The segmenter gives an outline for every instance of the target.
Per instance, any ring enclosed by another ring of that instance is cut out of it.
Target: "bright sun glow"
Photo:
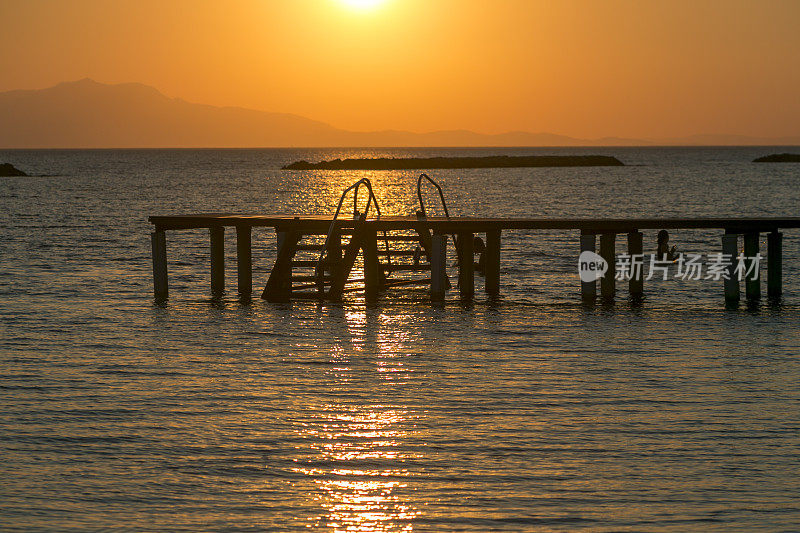
[[[386,0],[339,0],[344,4],[352,8],[359,9],[368,9],[376,7],[384,2]]]

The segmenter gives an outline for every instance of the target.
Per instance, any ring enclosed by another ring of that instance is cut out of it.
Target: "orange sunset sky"
[[[800,135],[800,1],[692,1],[367,0],[130,0],[0,0],[0,19],[3,25],[3,51],[0,55],[0,91],[43,88],[60,82],[89,77],[104,83],[140,82],[187,101],[297,114],[350,130],[402,129],[417,132],[461,128],[490,134],[513,130],[542,131],[587,138],[610,136],[653,138],[708,133],[777,136]]]

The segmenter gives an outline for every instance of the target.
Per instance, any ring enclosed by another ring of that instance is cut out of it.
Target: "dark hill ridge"
[[[773,154],[766,156],[760,157],[753,160],[753,162],[760,163],[773,163],[780,162],[778,163],[793,162],[800,162],[800,154],[784,153],[779,154]]]
[[[434,169],[485,168],[559,167],[580,166],[623,166],[622,162],[613,156],[590,155],[581,156],[498,156],[476,157],[444,157],[422,158],[374,158],[338,159],[313,163],[305,161],[298,161],[287,165],[282,169],[297,170],[389,170]]]

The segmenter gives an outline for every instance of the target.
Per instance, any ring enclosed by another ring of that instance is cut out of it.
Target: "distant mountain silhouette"
[[[266,112],[236,107],[222,107],[190,103],[178,98],[168,98],[152,87],[136,83],[109,85],[87,79],[63,83],[42,90],[18,90],[0,93],[0,148],[131,148],[154,147],[247,147],[414,146],[608,146],[673,144],[800,144],[800,139],[754,139],[732,136],[700,136],[696,138],[670,139],[666,142],[622,138],[582,139],[546,133],[511,132],[491,135],[462,130],[416,133],[392,130],[369,132],[345,131],[324,123],[292,114]]]
[[[75,82],[64,83],[42,90],[22,90],[0,93],[0,147],[214,147],[284,146],[326,143],[337,138],[341,131],[323,123],[288,114],[268,113],[238,108],[195,104],[167,97],[151,87],[135,83],[108,85],[86,79]]]

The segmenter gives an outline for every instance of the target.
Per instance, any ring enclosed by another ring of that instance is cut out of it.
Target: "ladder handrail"
[[[439,195],[440,200],[445,213],[446,218],[450,218],[449,212],[447,206],[441,186],[438,183],[425,173],[423,173],[418,177],[417,184],[417,194],[421,209],[421,217],[426,220],[427,216],[421,190],[423,179],[434,185]],[[453,243],[457,250],[460,248],[456,234],[452,234]],[[460,263],[460,254],[458,260]]]
[[[333,234],[334,228],[345,199],[347,195],[350,191],[355,189],[354,198],[355,201],[353,214],[354,219],[365,220],[371,205],[374,201],[378,217],[380,219],[381,213],[369,179],[367,178],[362,178],[352,185],[345,189],[341,195],[328,232],[325,242],[318,261],[321,262],[327,253],[327,247]],[[363,214],[359,214],[357,208],[357,197],[358,189],[362,184],[367,187],[369,194],[367,205]]]
[[[422,216],[426,218],[426,212],[421,188],[423,180],[424,179],[434,185],[438,192],[445,214],[446,218],[450,219],[450,217],[442,189],[439,184],[426,174],[422,173],[418,178],[417,183],[417,194],[421,208]]]
[[[340,203],[350,189],[354,189],[354,206],[353,210],[354,218],[356,217],[358,206],[358,189],[362,184],[367,187],[369,194],[368,202],[365,213],[369,210],[370,203],[374,203],[377,213],[378,219],[382,216],[378,205],[376,196],[375,196],[371,185],[371,181],[367,178],[363,178],[344,191]]]
[[[381,213],[378,202],[373,190],[371,182],[368,178],[361,178],[352,185],[346,188],[341,195],[322,249],[319,256],[315,272],[319,279],[318,284],[320,291],[324,290],[321,282],[324,269],[322,268],[323,262],[328,252],[328,247],[335,229],[335,225],[347,194],[354,189],[354,198],[353,217],[358,222],[366,220],[371,204],[374,204],[377,215],[376,219],[380,219]],[[364,213],[358,213],[358,190],[362,185],[366,186],[369,195],[366,207]],[[389,254],[386,260],[390,263],[391,259]],[[386,243],[388,254],[388,240]]]

